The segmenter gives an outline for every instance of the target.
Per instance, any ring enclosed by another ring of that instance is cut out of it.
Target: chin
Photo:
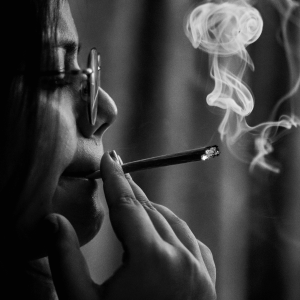
[[[69,178],[61,178],[56,186],[55,191],[49,202],[50,205],[44,205],[42,210],[41,205],[31,206],[35,209],[24,214],[24,218],[19,220],[16,230],[16,237],[13,242],[12,249],[16,249],[21,259],[31,260],[41,258],[47,256],[47,249],[49,245],[49,236],[45,233],[43,227],[38,224],[48,213],[57,213],[67,218],[74,228],[78,237],[80,246],[87,244],[96,236],[100,229],[104,218],[104,210],[101,203],[99,194],[98,184],[96,180],[79,179]],[[17,249],[22,249],[21,253]]]
[[[59,182],[54,196],[52,200],[52,212],[63,215],[72,225],[76,232],[81,247],[91,241],[96,236],[100,229],[104,218],[104,210],[99,197],[98,186],[97,182],[94,180],[75,180],[72,178],[62,178]],[[30,248],[30,258],[36,259],[47,256],[47,241],[43,241],[43,237],[35,239],[35,242],[29,243],[36,246]],[[37,239],[39,242],[36,244]]]
[[[19,254],[21,258],[29,261],[39,259],[48,256],[47,249],[49,246],[49,241],[45,239],[45,234],[38,229],[33,236],[28,238],[17,245],[15,245],[17,249],[23,248],[21,255]],[[83,246],[89,242],[96,236],[100,229],[103,222],[104,216],[104,210],[99,210],[91,219],[90,217],[88,222],[84,221],[84,223],[79,223],[77,219],[72,221],[69,216],[65,216],[70,222],[74,228],[76,232],[79,241],[80,247]],[[26,247],[23,246],[26,245]]]
[[[96,180],[82,180],[81,179],[68,178],[61,178],[57,191],[53,200],[53,209],[55,213],[58,213],[64,216],[70,221],[76,232],[81,246],[83,246],[94,238],[100,230],[104,216],[104,212],[99,195],[98,184]]]
[[[95,210],[92,214],[90,213],[87,215],[81,215],[80,217],[69,215],[64,215],[70,222],[73,226],[77,234],[80,246],[83,246],[89,242],[97,235],[101,228],[103,222],[104,216],[104,211],[101,206],[96,208]]]

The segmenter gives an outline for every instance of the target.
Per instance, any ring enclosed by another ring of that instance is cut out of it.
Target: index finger
[[[109,153],[105,153],[102,158],[101,163],[101,172],[103,183],[104,191],[109,210],[111,223],[116,235],[123,245],[123,247],[131,252],[138,252],[148,250],[150,250],[152,246],[156,245],[161,239],[147,213],[141,204],[137,199],[126,178],[121,167],[117,161],[117,158],[114,160]]]

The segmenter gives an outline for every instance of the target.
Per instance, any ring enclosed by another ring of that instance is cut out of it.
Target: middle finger
[[[132,179],[130,175],[129,176],[127,175],[126,177],[136,198],[143,206],[151,220],[154,226],[160,235],[162,239],[171,244],[175,246],[177,246],[181,244],[180,240],[177,237],[172,228],[168,222],[160,212],[154,207],[152,202],[150,201],[149,200],[143,191]]]
[[[204,263],[203,260],[200,249],[199,248],[198,242],[194,235],[186,223],[165,206],[154,203],[151,204],[163,215],[170,225],[178,238],[185,247],[196,257],[198,261],[200,261]]]

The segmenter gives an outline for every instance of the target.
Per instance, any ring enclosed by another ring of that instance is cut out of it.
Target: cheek
[[[81,245],[83,245],[91,240],[98,232],[101,226],[104,214],[99,199],[98,190],[98,183],[94,180],[74,179],[61,176],[64,171],[74,159],[79,144],[77,127],[75,115],[73,109],[72,99],[67,97],[62,97],[62,101],[58,104],[54,101],[51,103],[47,102],[47,119],[44,119],[41,127],[43,128],[38,148],[36,160],[26,184],[26,189],[15,210],[16,220],[16,231],[17,243],[23,247],[25,252],[33,254],[35,258],[45,254],[45,248],[42,242],[44,234],[40,229],[39,222],[48,214],[52,212],[58,213],[63,215],[71,222],[77,233]]]
[[[53,162],[57,165],[56,171],[61,174],[64,170],[71,162],[75,154],[77,147],[78,142],[76,121],[73,112],[72,114],[72,109],[71,105],[66,105],[69,103],[62,103],[57,109],[56,115],[58,116],[57,121],[58,125],[58,129],[55,135],[57,139],[54,141],[55,145],[55,150]]]
[[[52,211],[63,215],[70,221],[77,233],[81,245],[82,245],[90,241],[98,232],[101,226],[103,218],[103,210],[99,200],[98,183],[94,180],[90,180],[74,178],[69,178],[64,176],[60,176],[66,168],[71,162],[78,151],[79,143],[78,138],[78,134],[75,117],[72,113],[72,108],[67,106],[60,108],[60,129],[56,151],[58,155],[57,159],[57,165],[61,167],[58,169],[59,178],[56,187],[55,193],[52,199],[51,199]]]
[[[25,189],[15,208],[14,212],[16,219],[16,234],[21,242],[29,244],[36,238],[36,230],[38,224],[45,215],[53,211],[53,201],[57,188],[59,184],[60,176],[66,167],[72,160],[76,150],[77,144],[76,122],[70,106],[63,100],[59,105],[53,101],[45,102],[47,115],[41,122],[41,133],[39,142],[37,148],[35,160],[34,164],[26,182]]]

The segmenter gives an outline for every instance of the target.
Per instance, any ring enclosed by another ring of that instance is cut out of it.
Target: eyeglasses
[[[89,120],[92,125],[95,125],[97,117],[98,103],[98,96],[100,88],[100,81],[101,59],[100,55],[97,51],[96,48],[92,48],[89,53],[87,65],[87,69],[82,71],[83,73],[87,75],[87,79],[81,83],[81,95],[82,99],[88,103],[88,112]]]
[[[59,85],[60,82],[65,82],[72,81],[69,77],[77,76],[83,74],[87,76],[81,83],[80,92],[82,100],[87,101],[88,114],[88,118],[91,125],[95,125],[97,117],[98,103],[98,96],[100,88],[100,80],[101,60],[100,55],[97,51],[96,48],[92,48],[88,56],[87,68],[82,70],[73,70],[66,72],[54,71],[50,71],[42,72],[42,75],[47,77],[50,76],[54,76],[56,85]],[[66,79],[67,76],[70,79]]]

